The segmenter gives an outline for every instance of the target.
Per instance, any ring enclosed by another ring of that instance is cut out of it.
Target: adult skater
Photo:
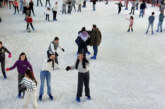
[[[148,28],[146,32],[147,35],[150,27],[151,25],[151,30],[152,34],[154,34],[153,29],[153,24],[155,19],[154,15],[155,13],[153,11],[151,16],[149,16],[148,21],[149,21]]]
[[[53,53],[55,56],[55,61],[58,65],[58,56],[57,49],[60,48],[64,53],[65,50],[59,46],[59,39],[60,38],[56,37],[55,36],[54,41],[52,41],[49,45],[47,53],[48,59]]]
[[[84,57],[81,53],[80,55],[79,53],[78,58],[75,65],[71,66],[68,66],[66,69],[67,71],[75,69],[78,70],[78,85],[77,90],[76,101],[79,102],[80,102],[80,97],[82,97],[83,87],[83,83],[85,86],[85,96],[87,96],[88,100],[91,100],[90,92],[89,83],[90,79],[89,68],[89,61],[85,58]]]
[[[24,0],[20,0],[20,11],[23,11],[23,4]]]
[[[68,6],[68,14],[71,14],[72,8],[72,1],[70,0],[68,0],[68,4],[67,2]]]
[[[134,24],[133,20],[133,16],[131,16],[130,19],[126,18],[126,20],[130,21],[129,28],[127,32],[130,32],[130,28],[133,33],[133,22]]]
[[[62,14],[65,13],[66,15],[66,2],[67,1],[63,0],[62,7]]]
[[[43,6],[42,3],[42,1],[41,0],[37,0],[37,5],[35,6],[39,6],[39,1],[42,7]]]
[[[136,10],[138,10],[139,2],[139,0],[136,0]]]
[[[47,82],[47,93],[51,101],[52,99],[53,101],[53,98],[51,90],[51,72],[52,74],[54,69],[55,71],[55,68],[58,68],[58,66],[55,61],[55,55],[53,54],[51,54],[49,58],[50,59],[45,60],[44,64],[42,68],[42,70],[40,74],[41,86],[40,87],[39,100],[42,101],[42,97],[44,93],[44,88],[45,78]]]
[[[35,30],[32,23],[33,21],[32,17],[30,16],[28,16],[26,17],[27,27],[26,29],[29,33],[30,31],[29,24],[34,32],[34,30]]]
[[[131,11],[129,14],[133,14],[134,16],[135,6],[136,6],[135,1],[131,1],[132,6]]]
[[[30,0],[29,5],[30,6],[30,10],[33,14],[33,16],[35,16],[34,9],[34,5],[33,0]]]
[[[86,8],[86,1],[88,0],[84,0],[83,2],[83,6],[81,7]]]
[[[156,32],[159,32],[159,28],[161,33],[162,31],[162,26],[164,19],[164,13],[162,9],[159,15],[159,19],[158,26]]]
[[[156,0],[151,0],[152,6],[153,7],[155,7],[156,3]]]
[[[121,0],[119,3],[115,3],[118,5],[118,14],[120,14],[122,7],[123,6]]]
[[[83,54],[86,59],[86,54],[87,52],[90,56],[90,53],[87,48],[87,46],[89,43],[89,37],[90,39],[88,32],[87,32],[85,27],[83,27],[81,31],[80,30],[78,37],[80,38],[79,41],[80,39],[78,46],[78,54]]]
[[[58,2],[55,2],[55,6],[52,8],[53,14],[53,21],[57,21],[57,17],[56,19],[58,8]]]
[[[50,0],[46,0],[45,8],[46,6],[47,8],[47,3],[49,3],[49,7],[51,7]]]
[[[8,71],[12,70],[17,67],[18,75],[18,98],[21,98],[21,93],[23,92],[23,97],[25,93],[26,92],[22,91],[22,90],[20,86],[19,85],[22,80],[24,77],[26,70],[29,69],[32,71],[33,71],[32,67],[28,60],[27,59],[26,54],[25,53],[21,53],[19,57],[19,58],[12,67],[6,69],[6,71]]]
[[[96,25],[93,25],[92,31],[89,31],[90,39],[90,45],[93,46],[94,54],[91,58],[92,59],[96,59],[98,51],[98,46],[100,45],[102,37],[101,34],[100,30],[98,29]]]
[[[78,12],[81,12],[82,0],[78,0]]]
[[[128,9],[129,0],[125,0],[125,10],[129,10]]]
[[[31,100],[33,104],[33,109],[38,109],[37,98],[37,82],[32,71],[31,70],[27,70],[25,73],[25,76],[22,80],[20,84],[20,87],[25,87],[26,89],[26,93],[24,99],[24,104],[22,108],[23,109],[28,109],[29,100],[31,99]]]
[[[96,9],[96,0],[93,0],[93,11],[97,10]]]
[[[24,0],[23,3],[23,14],[26,14],[26,11],[28,3],[27,4],[26,0]]]
[[[74,7],[75,12],[76,10],[76,5],[75,7],[76,3],[76,0],[72,0],[72,10]]]
[[[140,13],[139,17],[143,17],[144,16],[144,12],[146,8],[146,4],[144,0],[143,1],[140,6]]]
[[[7,79],[7,76],[5,70],[5,53],[7,52],[9,54],[8,57],[11,58],[11,52],[5,47],[4,47],[2,42],[0,40],[0,57],[1,69],[4,79]]]

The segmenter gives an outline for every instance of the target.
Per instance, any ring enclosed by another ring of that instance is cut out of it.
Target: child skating
[[[45,21],[50,21],[49,17],[51,13],[50,8],[48,7],[45,12],[46,17]]]
[[[11,58],[11,53],[8,49],[4,47],[2,42],[0,40],[0,57],[1,69],[4,79],[7,79],[7,76],[5,70],[5,53],[7,52],[9,54],[8,57]]]
[[[122,7],[123,6],[121,0],[119,3],[115,3],[118,5],[118,14],[120,14]]]
[[[82,98],[83,86],[84,83],[85,87],[85,95],[89,101],[90,100],[91,100],[90,92],[89,83],[90,79],[89,68],[89,61],[85,58],[84,57],[81,53],[80,55],[79,53],[78,58],[75,64],[76,65],[70,66],[69,65],[66,69],[67,71],[75,69],[78,70],[78,85],[77,90],[76,101],[78,102],[82,101],[80,99],[81,96]]]
[[[30,16],[28,16],[26,17],[27,27],[26,29],[29,33],[30,31],[29,24],[34,32],[35,30],[32,23],[33,21],[32,17]]]
[[[130,29],[133,33],[133,25],[134,21],[133,20],[133,16],[131,16],[130,19],[126,18],[126,20],[130,21],[129,28],[127,32],[130,32]]]
[[[148,28],[146,32],[147,35],[150,27],[151,25],[151,30],[152,34],[154,34],[153,29],[153,24],[155,19],[154,15],[155,13],[153,11],[151,16],[149,16],[148,21],[149,21]]]

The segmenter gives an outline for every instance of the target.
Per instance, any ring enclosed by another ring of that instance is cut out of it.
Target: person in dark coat
[[[29,4],[31,12],[32,12],[35,17],[34,8],[34,4],[32,0],[30,0]]]
[[[93,25],[93,27],[92,31],[89,31],[90,39],[90,46],[93,46],[94,54],[91,58],[92,59],[96,59],[98,50],[98,46],[100,45],[102,37],[101,34],[100,30],[98,29],[96,25]]]

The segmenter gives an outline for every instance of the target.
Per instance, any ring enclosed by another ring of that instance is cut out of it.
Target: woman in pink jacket
[[[133,16],[131,16],[130,19],[126,18],[126,20],[130,21],[129,28],[127,32],[130,32],[130,28],[133,33],[133,25],[134,21],[133,20]]]

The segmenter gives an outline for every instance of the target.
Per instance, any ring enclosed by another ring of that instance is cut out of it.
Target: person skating
[[[30,109],[28,107],[30,99],[32,101],[33,105],[33,109],[38,109],[37,98],[37,82],[34,76],[34,74],[31,70],[27,70],[25,73],[25,76],[22,80],[20,84],[20,87],[26,88],[26,93],[24,99],[24,103],[22,107],[22,109]]]
[[[132,6],[131,11],[129,14],[132,14],[132,12],[134,16],[135,6],[136,6],[135,1],[131,1]]]
[[[5,53],[7,52],[9,54],[8,57],[11,58],[11,52],[5,47],[4,47],[2,42],[0,40],[0,57],[1,69],[4,79],[7,79],[7,76],[5,70]]]
[[[133,20],[133,16],[131,16],[130,19],[126,18],[126,20],[130,21],[129,28],[127,32],[130,32],[130,28],[133,33],[133,22],[134,24]]]
[[[34,9],[34,5],[33,0],[30,0],[29,5],[30,6],[30,10],[33,14],[33,16],[35,16]]]
[[[106,3],[107,5],[109,0],[106,0],[106,1],[105,5]]]
[[[25,1],[21,0],[20,1],[20,11],[23,11],[23,2]]]
[[[68,14],[71,14],[72,8],[72,1],[70,0],[68,0],[68,4],[67,2],[68,6]]]
[[[12,67],[8,68],[6,68],[6,71],[8,71],[12,70],[17,67],[18,75],[18,98],[21,98],[21,93],[23,92],[23,97],[25,93],[24,90],[22,90],[20,86],[19,85],[22,80],[24,77],[26,70],[29,69],[32,71],[33,71],[32,67],[28,60],[27,59],[26,54],[25,53],[21,53],[19,57],[19,58]]]
[[[14,15],[16,14],[16,10],[17,11],[19,15],[19,5],[17,0],[16,0],[13,2],[15,10]]]
[[[90,92],[89,83],[90,79],[89,68],[89,61],[85,58],[84,57],[81,53],[80,55],[79,53],[78,58],[75,65],[71,66],[68,66],[66,69],[67,71],[75,69],[78,70],[78,84],[77,91],[76,100],[77,102],[81,102],[80,97],[82,97],[83,87],[83,83],[85,86],[85,95],[89,101],[90,100],[91,100]]]
[[[46,20],[50,21],[49,18],[49,17],[51,13],[50,8],[48,7],[45,12],[46,17],[45,21],[48,21]]]
[[[30,25],[33,31],[35,30],[32,23],[33,21],[32,17],[31,16],[27,16],[26,20],[27,24],[27,26],[26,30],[29,31],[31,31],[27,29],[30,29],[29,26]]]
[[[66,15],[66,2],[67,1],[63,0],[62,7],[62,14],[65,13]]]
[[[39,1],[42,7],[43,6],[42,3],[42,1],[41,0],[37,0],[37,5],[35,6],[39,6]]]
[[[74,7],[75,12],[76,10],[76,5],[75,7],[76,3],[76,0],[72,0],[72,10]]]
[[[136,0],[136,10],[138,10],[139,2],[139,0]]]
[[[54,41],[52,41],[49,45],[47,53],[48,59],[53,53],[56,57],[55,56],[55,61],[58,65],[58,56],[57,49],[60,48],[64,53],[65,50],[59,46],[59,39],[60,38],[56,37],[55,36]]]
[[[45,8],[46,6],[47,8],[47,3],[49,3],[49,7],[51,7],[50,0],[46,0]]]
[[[118,14],[120,14],[122,7],[123,6],[121,0],[119,3],[115,3],[118,5]]]
[[[13,1],[15,0],[9,0],[9,9],[11,9],[11,5],[14,7]]]
[[[84,0],[83,2],[83,6],[81,7],[86,8],[86,1],[88,0]]]
[[[146,32],[147,35],[150,27],[151,25],[151,30],[152,34],[154,34],[153,29],[153,24],[155,19],[154,15],[155,13],[153,11],[151,16],[149,16],[148,21],[149,21],[148,28]]]
[[[96,59],[98,51],[98,46],[100,45],[102,37],[101,34],[100,30],[98,29],[96,25],[93,25],[92,31],[90,31],[88,32],[90,36],[90,46],[93,46],[94,54],[91,58],[92,59]]]
[[[78,0],[78,4],[77,2],[78,6],[78,12],[81,12],[82,2],[82,0]]]
[[[53,21],[57,21],[57,17],[56,19],[58,8],[58,2],[55,2],[55,6],[52,8],[53,14]]]
[[[162,9],[159,15],[159,19],[158,26],[156,32],[159,32],[159,28],[161,33],[162,31],[162,26],[164,19],[164,13]]]
[[[96,9],[96,0],[92,0],[93,4],[93,11],[97,10]]]
[[[155,7],[156,3],[156,0],[151,0],[152,6],[153,7]]]
[[[125,10],[129,10],[128,9],[129,0],[125,0]]]
[[[89,45],[89,40],[90,36],[89,36],[88,32],[87,32],[85,27],[84,26],[80,32],[79,31],[78,37],[80,38],[79,41],[80,39],[78,46],[78,54],[83,54],[86,59],[86,53],[90,55],[90,53],[87,48],[87,45]]]
[[[141,3],[140,8],[140,13],[139,17],[143,17],[144,16],[144,12],[146,8],[146,4],[144,0],[143,1],[143,3]]]
[[[51,72],[52,74],[54,70],[58,68],[59,68],[56,62],[55,61],[55,55],[53,54],[47,59],[46,59],[43,65],[42,70],[40,73],[40,77],[41,83],[39,95],[39,100],[42,101],[42,97],[44,93],[44,88],[45,78],[47,82],[47,93],[51,101],[52,99],[53,101],[53,98],[51,90]]]
[[[26,11],[28,4],[26,1],[27,0],[24,0],[23,3],[23,12],[21,13],[26,14]]]

